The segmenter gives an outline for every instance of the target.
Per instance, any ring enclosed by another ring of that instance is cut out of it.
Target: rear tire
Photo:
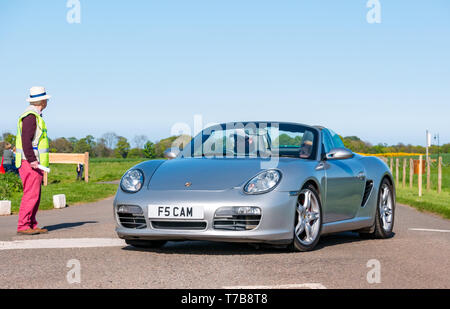
[[[393,188],[389,181],[385,178],[381,183],[378,193],[377,207],[376,211],[375,220],[372,233],[360,233],[360,237],[366,239],[384,239],[393,237],[394,234],[393,231],[395,215],[395,201],[393,192]]]
[[[159,248],[163,246],[167,243],[167,241],[161,240],[152,240],[154,241],[146,240],[127,240],[129,239],[125,240],[126,244],[138,248]]]

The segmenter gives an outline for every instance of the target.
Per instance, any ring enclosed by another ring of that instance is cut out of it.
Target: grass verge
[[[76,181],[76,165],[51,164],[51,172],[48,178],[49,185],[46,187],[42,187],[41,201],[39,209],[44,210],[53,209],[53,195],[65,194],[67,204],[71,206],[76,204],[94,202],[113,196],[116,192],[118,187],[116,184],[107,184],[98,182],[119,180],[129,168],[145,160],[143,159],[133,159],[95,158],[90,160],[90,171],[89,184],[82,181]],[[10,199],[12,203],[12,213],[18,213],[22,196],[22,192],[12,193]]]
[[[397,202],[403,204],[409,205],[421,211],[432,212],[440,215],[447,219],[450,219],[450,193],[447,191],[443,191],[439,194],[435,191],[431,191],[427,192],[425,188],[423,191],[423,196],[421,197],[418,196],[418,189],[403,188],[399,187],[397,190]]]
[[[65,194],[67,203],[72,206],[76,204],[83,203],[94,202],[114,195],[117,189],[117,185],[111,184],[86,183],[82,182],[73,182],[75,183],[56,184],[50,185],[46,187],[42,187],[41,203],[39,209],[42,210],[46,210],[53,209],[53,195],[61,194]],[[12,212],[17,214],[19,210],[22,193],[14,193],[11,199],[12,205]]]

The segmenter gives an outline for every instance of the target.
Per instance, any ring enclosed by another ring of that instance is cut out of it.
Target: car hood
[[[151,190],[224,190],[242,186],[253,177],[264,169],[261,168],[261,160],[257,158],[253,159],[225,158],[185,158],[167,161],[160,165],[151,178],[148,189]],[[187,182],[192,185],[186,186]]]

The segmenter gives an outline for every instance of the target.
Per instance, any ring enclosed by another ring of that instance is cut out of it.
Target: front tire
[[[148,240],[127,240],[129,239],[125,240],[126,244],[138,248],[159,248],[165,245],[167,241],[161,240],[156,240],[152,241]]]
[[[384,239],[393,237],[394,234],[393,231],[395,215],[395,202],[393,188],[389,181],[385,178],[381,183],[378,195],[377,207],[376,211],[375,220],[372,233],[360,233],[360,237],[367,239],[367,238]]]
[[[319,241],[322,228],[322,209],[319,195],[316,190],[311,184],[301,191],[298,199],[294,224],[294,240],[291,248],[295,251],[302,252],[310,251],[314,249]]]

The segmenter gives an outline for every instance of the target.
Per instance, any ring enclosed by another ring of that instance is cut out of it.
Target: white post
[[[421,154],[419,157],[419,170],[418,183],[419,197],[423,196],[422,195],[422,171],[423,167],[422,156]]]
[[[426,190],[429,191],[431,186],[430,175],[430,164],[429,151],[429,147],[431,147],[431,135],[427,129],[426,133],[427,137],[426,144],[426,171],[427,175],[426,184]]]
[[[442,157],[439,157],[438,160],[438,184],[437,193],[440,194],[442,189],[441,190],[442,186]]]
[[[53,196],[53,200],[54,208],[57,209],[62,209],[66,207],[66,196],[63,194],[59,195],[55,195]]]
[[[0,216],[7,216],[11,215],[11,201],[0,201]]]

